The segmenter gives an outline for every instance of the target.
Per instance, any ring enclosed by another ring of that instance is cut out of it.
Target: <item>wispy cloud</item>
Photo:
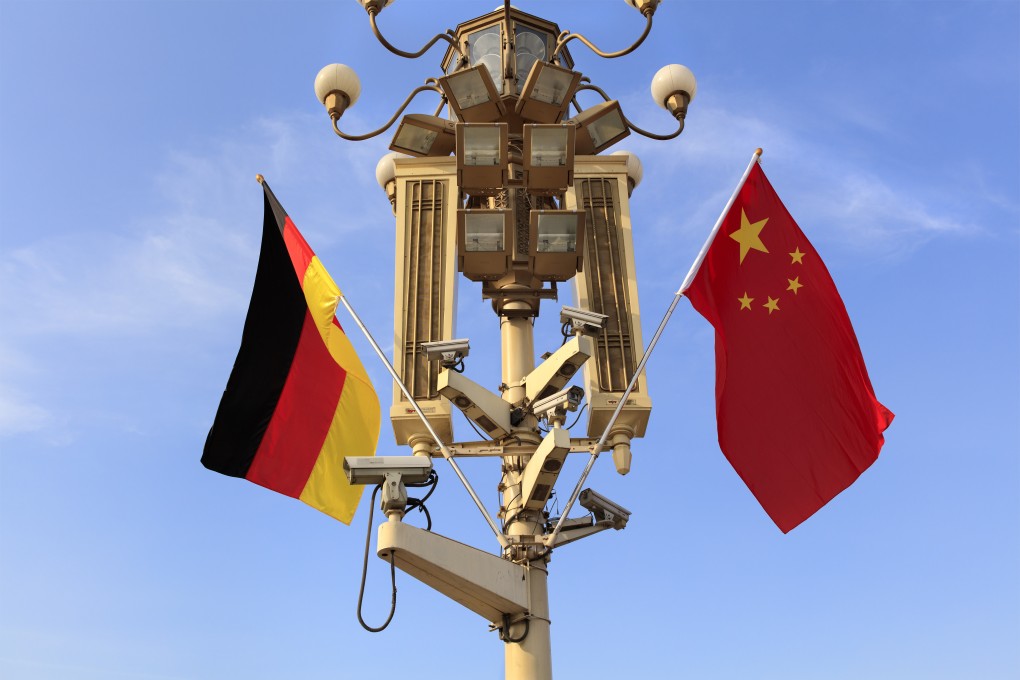
[[[59,374],[74,376],[83,367],[105,364],[125,371],[132,361],[153,363],[157,346],[187,346],[199,337],[226,334],[235,339],[246,308],[257,261],[262,219],[261,192],[255,182],[256,171],[265,174],[286,205],[293,205],[302,229],[322,253],[334,242],[373,228],[386,202],[373,177],[374,149],[335,143],[322,119],[297,113],[279,118],[254,120],[221,139],[202,140],[193,147],[172,151],[152,180],[164,199],[149,213],[112,217],[100,207],[85,206],[76,231],[47,235],[0,255],[0,318],[4,318],[0,365],[0,436],[39,431],[59,424]]]
[[[645,184],[637,190],[670,198],[676,207],[658,213],[656,230],[674,234],[708,233],[756,146],[765,147],[763,163],[777,189],[801,225],[858,252],[873,252],[879,257],[909,253],[933,238],[978,234],[983,229],[957,201],[946,200],[949,194],[981,195],[980,191],[968,191],[965,187],[924,184],[869,159],[862,159],[845,139],[833,140],[811,134],[809,126],[798,125],[796,112],[783,113],[770,107],[766,115],[755,115],[724,98],[692,104],[685,134],[678,141],[664,144],[633,136],[621,145],[632,148],[652,171],[645,174]],[[661,114],[647,122],[650,129],[664,128]],[[881,135],[881,122],[872,121],[869,125],[874,135]],[[642,97],[635,95],[634,110],[641,110]]]
[[[33,403],[24,394],[8,390],[4,385],[0,384],[0,436],[18,434],[41,431],[52,425],[55,419],[52,413],[38,404]]]

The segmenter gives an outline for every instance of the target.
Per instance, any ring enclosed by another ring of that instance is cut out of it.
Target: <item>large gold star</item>
[[[800,251],[798,246],[794,252],[788,254],[791,256],[792,260],[791,264],[803,264],[802,260],[805,254]]]
[[[748,296],[747,292],[745,290],[744,296],[738,299],[741,305],[740,309],[742,310],[746,309],[751,310],[751,302],[753,302],[754,298]]]
[[[760,233],[767,222],[768,218],[759,221],[751,224],[742,208],[741,215],[741,224],[740,229],[730,234],[730,237],[740,244],[740,263],[742,263],[748,252],[752,249],[757,250],[761,252],[768,253],[767,249],[760,239]]]
[[[796,295],[798,291],[804,285],[799,282],[799,276],[792,279],[788,279],[789,285],[786,290],[791,291]]]
[[[778,303],[778,299],[768,297],[768,300],[763,306],[769,310],[769,316],[775,311],[779,311]]]

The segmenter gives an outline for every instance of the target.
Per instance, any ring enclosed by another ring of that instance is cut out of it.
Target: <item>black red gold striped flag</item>
[[[202,464],[211,470],[250,481],[301,501],[349,525],[364,487],[349,485],[343,472],[343,457],[375,454],[380,424],[379,400],[363,366],[334,314],[341,292],[263,180],[265,212],[260,256],[251,300],[243,331],[241,345],[204,449]]]

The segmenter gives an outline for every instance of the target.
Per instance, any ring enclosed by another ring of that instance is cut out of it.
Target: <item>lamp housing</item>
[[[596,105],[583,111],[566,122],[574,125],[577,129],[576,134],[575,151],[576,155],[596,155],[629,135],[630,131],[625,121],[618,101],[610,100]]]
[[[430,156],[447,156],[455,149],[456,135],[456,123],[439,117],[422,114],[407,114],[402,118],[389,149],[417,157]]]
[[[458,270],[472,281],[488,281],[497,280],[510,270],[511,260],[513,210],[479,209],[459,209],[457,214]]]
[[[657,8],[661,1],[662,0],[626,0],[627,4],[637,9],[644,15],[653,14]]]
[[[357,0],[363,6],[367,12],[377,14],[394,1],[395,0]],[[627,1],[631,3],[631,0]]]
[[[458,186],[463,190],[473,195],[496,195],[508,180],[509,149],[508,144],[508,125],[504,123],[457,123],[456,128],[456,151]]]
[[[567,281],[582,269],[585,228],[585,212],[566,210],[530,210],[530,240],[529,238],[531,268],[537,278],[542,281]]]
[[[678,119],[684,119],[689,103],[694,99],[697,89],[697,85],[695,77],[691,70],[685,66],[677,64],[671,64],[660,68],[653,77],[651,84],[651,95],[657,105],[667,110]]]
[[[326,107],[331,118],[337,119],[341,117],[345,110],[354,104],[358,100],[361,90],[360,80],[353,69],[343,64],[334,63],[323,67],[316,76],[314,83],[314,88],[317,99]]]
[[[446,96],[451,108],[459,119],[465,122],[491,122],[502,118],[506,112],[506,108],[501,99],[488,69],[483,64],[468,69],[455,72],[439,79],[439,84]]]
[[[538,61],[533,66],[524,83],[515,111],[523,119],[540,123],[557,123],[561,121],[567,110],[582,77],[581,73],[545,62]]]
[[[576,128],[568,124],[524,124],[523,129],[523,151],[524,185],[533,193],[559,193],[573,184],[574,155]]]
[[[629,151],[623,150],[611,152],[610,156],[622,156],[626,158],[627,164],[627,173],[628,195],[631,195],[633,191],[641,182],[643,178],[643,166],[640,160],[636,155]]]

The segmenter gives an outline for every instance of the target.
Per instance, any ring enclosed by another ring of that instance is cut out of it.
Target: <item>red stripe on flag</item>
[[[246,477],[250,481],[291,497],[299,498],[319,455],[336,410],[347,374],[330,354],[310,314],[307,314],[287,379],[272,417]]]
[[[285,219],[285,223],[283,231],[283,236],[285,243],[296,273],[303,286],[303,282],[306,272],[311,261],[315,254],[296,227],[288,215]]]

